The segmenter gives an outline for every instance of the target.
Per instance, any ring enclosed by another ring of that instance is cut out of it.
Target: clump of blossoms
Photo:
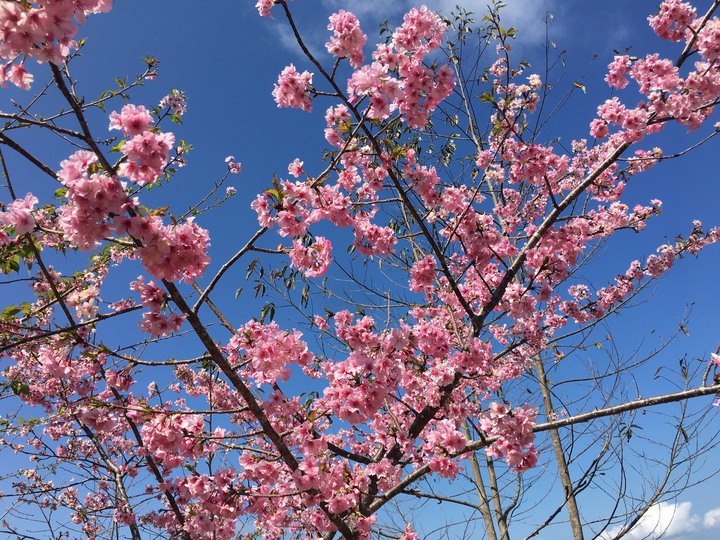
[[[195,279],[202,276],[210,261],[207,251],[209,246],[209,236],[208,231],[198,226],[191,217],[186,222],[165,226],[159,217],[149,217],[144,219],[141,224],[142,229],[133,236],[139,239],[143,245],[138,248],[138,254],[147,271],[157,278],[171,281],[180,280],[190,283]]]
[[[120,175],[133,181],[141,186],[147,183],[153,183],[161,177],[165,167],[168,163],[169,153],[173,148],[175,138],[172,133],[155,133],[151,131],[144,131],[143,133],[136,135],[122,145],[121,150],[127,159],[120,166],[118,171]]]
[[[691,24],[696,18],[696,10],[691,4],[678,0],[666,0],[660,4],[658,13],[647,18],[651,27],[660,38],[673,41],[680,41],[684,39],[691,28]]]
[[[33,2],[23,2],[5,1],[0,4],[0,59],[9,60],[0,69],[0,85],[4,87],[8,82],[26,90],[30,88],[33,76],[25,70],[23,58],[30,58],[42,63],[51,62],[55,64],[62,64],[73,49],[78,46],[74,39],[77,32],[77,25],[84,23],[87,15],[110,11],[113,0],[84,0],[80,2],[65,0],[52,2],[44,0]]]
[[[348,82],[348,90],[352,96],[360,97],[367,96],[370,100],[369,114],[371,118],[386,119],[394,110],[398,110],[403,114],[408,125],[417,128],[424,126],[428,122],[429,115],[442,101],[450,95],[455,84],[451,68],[445,64],[434,70],[427,68],[423,63],[426,56],[440,47],[446,27],[438,15],[424,7],[414,8],[405,15],[403,25],[396,30],[389,45],[379,45],[373,55],[374,62],[355,71]]]
[[[225,163],[227,163],[228,171],[233,174],[239,174],[242,169],[242,163],[234,161],[235,157],[230,155],[225,158]]]
[[[125,190],[125,185],[116,177],[97,172],[90,173],[97,165],[97,158],[94,153],[80,150],[61,163],[61,169],[58,173],[58,178],[67,189],[66,196],[68,204],[61,207],[59,211],[58,225],[70,242],[83,250],[88,250],[97,246],[100,240],[120,231],[115,216],[121,216],[136,206],[137,201],[129,197]]]
[[[290,64],[279,75],[278,82],[274,87],[272,94],[279,108],[281,107],[299,108],[308,112],[312,110],[311,98],[308,88],[312,83],[312,74],[306,71],[299,73],[294,65]]]
[[[367,40],[367,36],[362,33],[357,17],[353,14],[344,10],[341,10],[336,13],[332,14],[329,19],[328,30],[333,31],[333,35],[330,41],[326,45],[327,50],[333,55],[340,58],[348,57],[351,67],[357,68],[361,66],[363,62],[363,47]]]
[[[538,454],[533,445],[534,437],[533,427],[535,423],[537,414],[536,410],[527,406],[519,407],[511,410],[506,404],[492,403],[487,412],[479,419],[479,425],[490,437],[498,437],[498,440],[492,443],[487,450],[488,455],[504,457],[512,468],[518,472],[520,472],[536,465]]]
[[[140,294],[142,306],[150,310],[143,314],[140,326],[142,330],[153,337],[162,336],[166,336],[178,330],[185,319],[185,315],[172,314],[168,316],[162,312],[166,305],[164,292],[158,287],[153,280],[146,284],[143,276],[138,276],[137,280],[130,283],[130,289]]]
[[[287,380],[290,375],[290,368],[293,364],[303,367],[308,365],[314,356],[308,351],[306,343],[301,339],[302,334],[296,331],[292,332],[283,331],[275,322],[265,325],[254,321],[248,323],[241,327],[229,342],[227,348],[229,361],[235,365],[239,365],[246,376],[260,386],[264,383],[270,383]]]
[[[155,459],[166,468],[170,469],[182,466],[188,460],[197,459],[202,453],[204,447],[200,438],[204,430],[204,421],[202,415],[192,414],[174,414],[167,412],[161,411],[149,421],[143,424],[141,434],[146,450],[152,454]]]
[[[260,15],[265,17],[269,17],[272,6],[275,4],[275,0],[259,0],[256,4],[256,8],[257,8]]]
[[[172,89],[170,93],[163,98],[160,102],[160,107],[162,108],[167,107],[174,114],[181,116],[186,112],[187,108],[186,96],[181,90]]]
[[[110,119],[109,130],[117,129],[122,131],[124,136],[131,138],[148,131],[154,119],[144,106],[136,106],[132,104],[128,104],[123,107],[120,113],[113,111],[110,115]]]
[[[34,75],[25,69],[24,62],[18,63],[20,64],[8,63],[4,64],[0,69],[0,86],[5,87],[10,83],[24,90],[29,90],[34,79]]]
[[[332,260],[331,254],[332,250],[331,242],[328,239],[318,236],[312,244],[308,246],[304,246],[300,240],[295,240],[290,251],[290,257],[292,265],[300,270],[308,277],[320,277],[326,272]]]
[[[35,227],[35,219],[31,216],[35,206],[38,202],[38,198],[33,195],[29,193],[23,198],[14,201],[7,206],[4,211],[0,211],[0,225],[5,226],[13,226],[15,234],[20,235],[31,232]],[[9,241],[9,237],[5,236],[5,241]],[[4,237],[0,236],[0,240]]]
[[[109,130],[121,130],[127,139],[120,148],[125,157],[118,169],[118,174],[133,181],[141,186],[157,181],[163,174],[164,170],[168,163],[170,152],[173,148],[175,137],[173,133],[164,133],[150,129],[153,122],[153,117],[145,107],[128,104],[123,107],[120,113],[113,111],[110,116]]]

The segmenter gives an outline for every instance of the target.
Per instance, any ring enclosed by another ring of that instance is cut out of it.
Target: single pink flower
[[[303,173],[303,162],[296,158],[288,167],[289,174],[297,178]]]

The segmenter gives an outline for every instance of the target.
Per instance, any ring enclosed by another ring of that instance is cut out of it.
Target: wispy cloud
[[[340,9],[344,9],[352,12],[365,20],[369,16],[375,20],[379,19],[378,15],[381,15],[383,19],[401,14],[415,3],[406,1],[370,0],[322,0],[322,5],[331,10],[336,11]]]

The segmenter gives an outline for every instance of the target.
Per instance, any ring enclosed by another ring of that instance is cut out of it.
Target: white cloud
[[[474,13],[478,22],[487,11],[490,2],[474,0],[401,0],[392,1],[384,0],[320,0],[321,12],[329,13],[342,9],[355,13],[359,19],[364,32],[368,35],[367,53],[377,41],[377,26],[387,19],[392,30],[402,23],[402,16],[411,8],[421,3],[425,4],[431,9],[447,15],[458,6]],[[547,13],[554,13],[562,8],[562,3],[557,0],[505,0],[506,5],[501,11],[501,21],[505,28],[514,27],[518,30],[517,37],[512,43],[518,48],[525,46],[535,47],[544,44],[546,27],[544,23]],[[319,24],[316,12],[312,24],[300,21],[301,33],[307,45],[314,54],[324,55],[324,44],[330,35],[323,24]],[[274,28],[279,46],[298,54],[298,48],[293,35],[282,23]],[[552,22],[551,39],[556,40],[562,36],[561,16]],[[302,19],[302,11],[298,8],[296,15]],[[321,19],[323,23],[327,20],[324,14]]]
[[[371,15],[380,16],[384,18],[388,18],[408,10],[416,2],[402,1],[389,2],[388,0],[323,0],[322,4],[332,10],[344,9],[353,13],[361,19],[361,24],[366,18],[362,16]]]
[[[671,538],[687,534],[696,531],[701,523],[701,518],[692,512],[692,502],[672,503],[666,503],[662,502],[652,506],[627,535],[622,538],[626,540],[656,540],[660,538]],[[601,537],[605,538],[614,538],[623,528],[617,527],[610,530]],[[720,520],[720,512],[716,517]]]
[[[720,528],[720,508],[715,508],[705,513],[703,520],[704,527],[709,528]]]
[[[330,10],[346,9],[358,15],[365,31],[371,30],[384,18],[390,19],[392,29],[401,23],[401,16],[412,7],[423,3],[431,9],[447,15],[458,6],[468,11],[474,12],[477,21],[487,12],[490,1],[466,0],[426,0],[422,1],[412,0],[395,1],[381,0],[323,0],[322,4]],[[558,0],[505,0],[506,5],[501,11],[502,24],[506,27],[514,27],[519,30],[517,42],[535,45],[545,43],[545,26],[543,21],[548,13],[560,8],[561,4]],[[558,24],[554,23],[553,34],[556,38],[558,34]]]

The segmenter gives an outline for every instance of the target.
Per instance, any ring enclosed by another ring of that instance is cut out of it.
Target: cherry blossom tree
[[[205,216],[221,212],[236,190],[225,183],[242,165],[228,155],[225,175],[185,213],[155,202],[184,165],[192,145],[180,137],[186,94],[172,89],[157,105],[133,103],[133,90],[157,77],[157,60],[148,56],[144,72],[95,97],[84,96],[72,72],[85,18],[112,10],[110,0],[0,1],[0,83],[27,91],[25,100],[0,113],[0,161],[6,189],[0,215],[0,269],[5,276],[0,335],[3,375],[2,450],[23,464],[4,477],[4,532],[20,538],[364,538],[385,536],[410,540],[424,535],[423,506],[430,501],[468,509],[487,538],[510,538],[512,517],[523,511],[523,493],[553,476],[561,494],[529,535],[565,520],[573,537],[626,534],[651,507],[688,484],[696,460],[717,445],[711,425],[720,351],[660,372],[664,344],[646,356],[616,349],[612,339],[596,340],[598,330],[681,260],[720,241],[720,231],[693,220],[687,229],[595,287],[574,277],[601,255],[597,247],[662,217],[660,199],[630,207],[622,192],[635,176],[716,140],[713,110],[720,98],[720,0],[701,6],[667,0],[648,19],[662,51],[674,46],[674,56],[618,54],[606,70],[609,95],[585,129],[566,148],[544,133],[551,68],[540,74],[510,55],[514,29],[504,28],[497,8],[476,24],[468,13],[441,16],[425,7],[411,9],[396,29],[384,28],[376,45],[354,13],[341,9],[328,18],[326,55],[313,53],[298,29],[293,11],[308,8],[281,0],[259,0],[256,8],[292,34],[305,60],[285,66],[271,92],[278,106],[324,113],[326,147],[320,167],[303,155],[287,165],[287,176],[270,178],[251,206],[259,224],[226,260],[211,260]],[[645,451],[636,415],[666,411],[669,403],[677,408],[651,454]],[[654,368],[673,386],[648,396],[630,395],[627,385]],[[240,275],[246,280],[235,296],[258,298],[256,316],[240,320],[224,300]],[[616,502],[605,516],[582,512],[579,499],[594,485]],[[588,347],[608,351],[607,362],[577,371]],[[660,133],[673,129],[683,134],[682,149],[658,148]],[[64,160],[56,167],[41,158],[46,141],[63,150]],[[28,173],[46,181],[50,191],[25,188]],[[60,103],[53,114],[37,112],[45,102]],[[619,481],[602,483],[606,469],[619,473]],[[646,481],[638,491],[628,487],[640,477]],[[348,282],[358,293],[345,301]]]

